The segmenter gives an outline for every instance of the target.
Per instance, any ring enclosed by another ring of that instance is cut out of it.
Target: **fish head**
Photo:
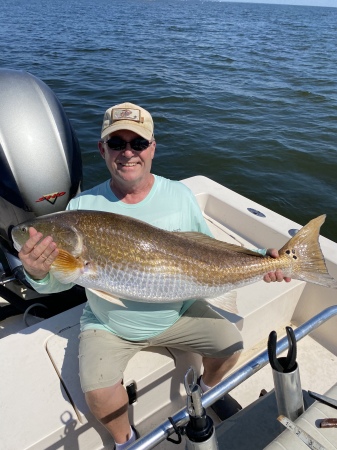
[[[19,252],[22,247],[29,238],[29,228],[33,227],[45,237],[47,236],[51,236],[59,249],[62,249],[68,252],[75,257],[79,256],[83,250],[83,238],[81,232],[76,228],[76,224],[71,220],[71,215],[68,215],[67,212],[60,212],[47,215],[28,220],[17,225],[12,229],[11,233],[15,249]]]

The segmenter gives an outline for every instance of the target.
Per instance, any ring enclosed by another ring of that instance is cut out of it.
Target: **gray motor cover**
[[[82,180],[82,165],[80,149],[76,136],[61,104],[54,93],[44,82],[27,72],[7,69],[0,69],[0,234],[5,237],[9,226],[14,225],[32,215],[38,216],[64,210],[68,202],[80,189],[80,184]]]

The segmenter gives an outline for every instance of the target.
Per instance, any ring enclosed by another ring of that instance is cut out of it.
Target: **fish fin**
[[[238,314],[238,310],[236,301],[237,299],[237,292],[235,291],[231,291],[214,298],[205,298],[206,302],[215,307],[229,312],[234,314]]]
[[[222,241],[216,239],[202,233],[194,232],[173,232],[174,234],[190,240],[195,243],[198,242],[198,244],[203,244],[209,247],[219,250],[226,250],[239,253],[242,253],[259,257],[263,257],[263,255],[257,252],[238,245],[232,244]]]
[[[59,248],[59,253],[52,265],[51,268],[53,274],[60,282],[64,283],[76,282],[76,280],[81,274],[84,270],[84,264],[82,260],[76,258],[68,252]]]
[[[311,221],[297,232],[279,251],[280,257],[286,257],[292,259],[292,270],[290,274],[291,277],[297,279],[333,288],[337,288],[337,282],[328,272],[325,262],[324,256],[320,247],[319,240],[319,233],[321,225],[324,223],[326,215],[321,215]]]
[[[113,296],[112,295],[108,293],[103,291],[90,288],[87,288],[90,292],[106,300],[119,306],[124,306],[122,307],[126,308],[125,304],[118,298]]]

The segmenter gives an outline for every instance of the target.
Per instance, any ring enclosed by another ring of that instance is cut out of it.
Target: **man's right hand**
[[[22,247],[18,255],[27,273],[35,280],[40,280],[46,277],[49,272],[51,264],[54,262],[59,252],[56,245],[51,236],[43,237],[42,233],[38,232],[34,227],[29,227],[29,233],[30,237]]]

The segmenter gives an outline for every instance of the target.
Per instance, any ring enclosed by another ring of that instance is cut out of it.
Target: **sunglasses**
[[[148,148],[152,141],[151,142],[148,140],[141,137],[138,137],[130,141],[129,142],[124,140],[117,136],[113,136],[105,142],[103,143],[106,143],[110,149],[117,151],[121,151],[126,149],[127,144],[129,143],[132,149],[136,151],[142,151]]]

